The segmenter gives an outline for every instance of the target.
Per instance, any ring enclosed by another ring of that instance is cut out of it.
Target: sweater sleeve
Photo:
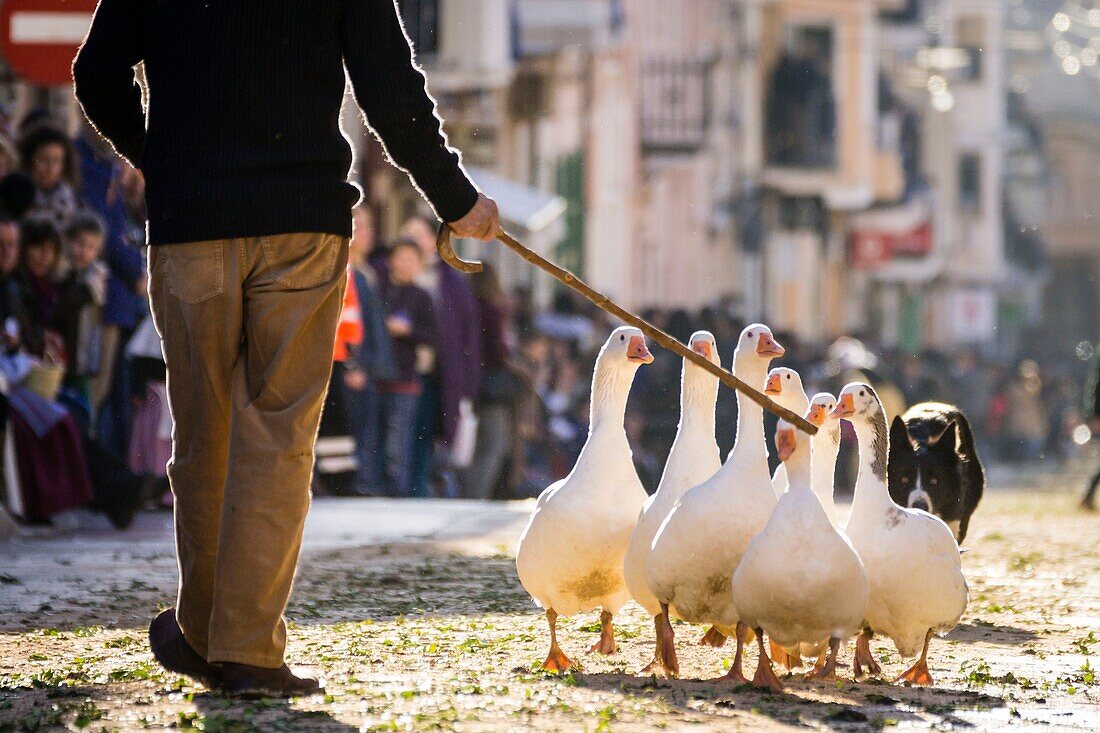
[[[461,167],[458,153],[448,146],[434,100],[427,92],[424,75],[413,62],[411,47],[402,27],[394,0],[343,0],[339,33],[345,63],[357,101],[371,127],[383,143],[392,162],[409,174],[418,188],[444,221],[456,221],[470,211],[477,199],[477,191]]]
[[[137,83],[133,67],[142,60],[139,20],[139,0],[100,0],[90,30],[73,64],[73,75],[76,95],[88,120],[113,146],[117,152],[135,167],[139,165],[145,137],[145,118],[141,102],[141,90]]]

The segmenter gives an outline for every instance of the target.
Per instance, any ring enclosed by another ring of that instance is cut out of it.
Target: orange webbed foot
[[[553,673],[562,673],[570,671],[577,668],[577,665],[569,658],[564,653],[556,644],[551,649],[546,659],[542,665],[542,670]]]
[[[701,645],[719,648],[725,645],[728,637],[712,625],[700,640],[699,643]]]
[[[900,682],[906,686],[933,686],[933,680],[928,670],[926,661],[922,658],[893,681]]]

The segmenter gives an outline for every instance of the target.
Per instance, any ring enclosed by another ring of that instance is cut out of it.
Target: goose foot
[[[569,658],[564,653],[556,643],[551,646],[547,659],[543,662],[542,669],[547,672],[560,673],[566,672],[576,668],[575,663]]]
[[[840,643],[839,639],[831,638],[829,642],[829,648],[827,658],[825,652],[822,653],[812,671],[805,675],[805,679],[809,681],[830,681],[836,679],[836,675],[837,657]]]
[[[811,673],[816,672],[822,669],[826,662],[826,657],[827,653],[824,649],[819,655],[815,662]]]
[[[606,610],[601,612],[600,620],[601,624],[601,633],[600,640],[589,649],[589,653],[598,652],[605,655],[610,655],[616,653],[616,643],[614,638],[612,622],[612,614]]]
[[[865,627],[863,631],[856,639],[856,645],[855,654],[853,662],[853,674],[856,679],[863,675],[862,667],[866,666],[868,674],[873,675],[880,675],[882,671],[880,666],[873,657],[869,645],[874,632],[869,627]]]
[[[671,677],[669,671],[665,666],[663,661],[664,657],[664,646],[662,636],[662,629],[661,616],[658,615],[653,617],[655,636],[655,653],[652,661],[642,669],[638,671],[637,675],[642,676]]]
[[[759,655],[757,670],[752,681],[753,686],[779,693],[783,692],[784,688],[774,671],[764,643],[763,630],[758,628],[755,632],[757,636]]]
[[[770,640],[771,657],[775,662],[781,664],[790,672],[793,668],[802,666],[802,661],[798,651],[788,652],[775,642]]]
[[[679,676],[679,668],[675,645],[675,636],[669,618],[668,604],[661,603],[661,612],[655,619],[655,625],[657,629],[657,638],[658,648],[662,665],[668,677],[674,678]]]
[[[717,648],[724,646],[728,637],[717,629],[715,626],[711,626],[698,643],[701,645]]]
[[[736,641],[736,646],[735,655],[730,668],[727,673],[717,680],[735,685],[749,684],[750,681],[743,675],[743,651],[747,636],[751,642],[752,632],[743,622],[738,622],[735,633]]]
[[[575,663],[565,655],[557,643],[556,634],[556,625],[557,613],[551,609],[546,609],[546,616],[550,630],[551,640],[551,645],[550,650],[546,659],[542,665],[542,669],[547,672],[560,673],[568,671],[577,667]]]
[[[907,670],[898,677],[895,682],[901,682],[906,686],[932,686],[933,680],[929,672],[926,659],[929,642],[932,635],[931,629],[926,633],[926,637],[920,658]]]

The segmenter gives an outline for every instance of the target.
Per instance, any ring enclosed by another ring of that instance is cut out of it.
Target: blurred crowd
[[[144,240],[143,182],[140,174],[122,163],[88,127],[72,138],[42,113],[34,113],[0,134],[0,324],[4,346],[0,355],[0,425],[2,429],[2,501],[8,512],[28,522],[77,523],[81,511],[93,509],[105,514],[116,527],[126,527],[143,503],[170,502],[165,473],[172,427],[163,395],[164,369],[146,301],[147,277],[142,247]]]
[[[0,137],[0,427],[0,504],[22,521],[71,525],[89,510],[105,514],[115,526],[126,527],[141,506],[171,507],[165,467],[170,456],[172,425],[165,392],[165,370],[147,299],[142,176],[123,164],[89,127],[72,137],[34,113]],[[435,222],[430,216],[412,216],[393,240],[381,242],[370,207],[356,207],[345,306],[333,354],[334,369],[320,435],[351,437],[356,468],[341,480],[318,473],[316,490],[342,494],[411,497],[513,498],[534,495],[570,470],[586,438],[590,376],[598,348],[615,323],[573,292],[558,291],[550,308],[538,308],[528,290],[505,293],[490,266],[474,276],[461,275],[440,261],[435,252]],[[1078,377],[1070,370],[1026,360],[1011,365],[982,359],[976,352],[901,354],[849,337],[823,347],[801,344],[791,335],[776,333],[788,351],[783,363],[801,371],[807,390],[836,390],[852,378],[866,378],[878,387],[891,416],[922,400],[958,403],[970,419],[984,461],[1062,460],[1080,451],[1085,414]],[[655,364],[640,370],[625,420],[645,486],[654,490],[678,424],[680,359],[657,348]],[[729,303],[693,312],[652,308],[642,315],[684,342],[698,328],[714,332],[727,365],[741,327]],[[732,445],[737,420],[734,393],[722,389],[718,405],[718,440],[724,451]]]

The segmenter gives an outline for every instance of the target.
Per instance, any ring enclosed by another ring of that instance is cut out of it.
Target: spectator
[[[436,349],[436,320],[430,295],[416,284],[424,266],[422,254],[416,243],[410,240],[400,240],[391,247],[388,260],[388,282],[380,289],[386,326],[393,348],[396,368],[394,378],[380,383],[382,444],[384,448],[385,473],[391,494],[403,497],[412,496],[414,491],[413,451],[418,403],[424,387],[423,375],[433,373]]]
[[[432,371],[424,375],[424,385],[418,408],[414,463],[415,469],[414,485],[417,495],[429,494],[429,483],[433,477],[449,485],[449,473],[444,449],[453,441],[458,427],[460,403],[465,400],[472,402],[479,390],[481,381],[480,355],[481,351],[477,306],[467,278],[439,260],[436,249],[436,223],[427,217],[418,214],[406,221],[401,233],[420,247],[424,266],[416,281],[432,298],[439,342],[436,362]],[[437,440],[440,445],[440,454],[435,456]],[[451,491],[445,487],[443,493],[451,496]]]
[[[1007,388],[1008,408],[1006,418],[1006,436],[1015,450],[1007,457],[1011,460],[1038,460],[1041,456],[1047,432],[1048,422],[1047,413],[1042,401],[1042,382],[1038,364],[1030,359],[1019,363],[1016,376]]]
[[[66,326],[63,336],[68,363],[66,383],[88,406],[93,424],[95,415],[90,402],[91,384],[101,372],[105,356],[102,350],[102,312],[106,294],[108,274],[107,267],[99,258],[103,250],[105,231],[102,221],[92,212],[80,212],[71,217],[65,229],[65,241],[70,270],[59,286],[63,299],[70,303],[75,316]]]
[[[144,241],[144,215],[133,215],[127,200],[135,195],[140,199],[142,190],[141,174],[123,163],[104,140],[85,122],[73,145],[78,156],[83,199],[101,218],[106,229],[102,258],[109,272],[102,312],[102,358],[99,371],[90,386],[90,402],[94,414],[98,414],[98,439],[120,455],[124,455],[130,424],[129,363],[123,356],[124,347],[135,329],[148,312],[146,269],[140,246]]]
[[[371,211],[364,203],[353,209],[353,230],[349,251],[349,271],[358,296],[362,329],[362,339],[359,345],[353,348],[346,361],[342,387],[348,419],[356,447],[357,470],[352,492],[359,495],[375,495],[380,493],[383,482],[382,463],[380,459],[379,429],[381,410],[380,383],[396,378],[393,351],[384,321],[382,307],[378,297],[378,276],[368,262],[374,246],[375,236]]]
[[[494,270],[486,264],[484,269],[470,278],[478,308],[481,333],[481,358],[482,380],[475,407],[478,419],[478,428],[474,455],[471,464],[461,472],[462,494],[465,498],[478,499],[492,498],[500,481],[511,446],[514,429],[513,408],[523,388],[521,380],[508,363],[508,348],[505,338],[505,298]]]
[[[39,215],[26,218],[21,225],[20,264],[17,276],[19,280],[23,315],[22,340],[27,352],[36,357],[61,364],[64,359],[64,343],[57,327],[64,319],[62,292],[57,283],[57,274],[60,264],[61,234],[51,218]]]
[[[78,209],[79,201],[76,191],[76,169],[75,154],[70,140],[63,132],[44,124],[30,129],[19,144],[23,170],[32,178],[36,188],[36,195],[32,211],[51,217],[56,225],[61,226]]]
[[[20,261],[20,248],[19,244],[20,232],[18,222],[0,214],[0,324],[5,352],[12,353],[18,349],[20,342],[20,326],[22,319],[22,298],[19,283],[14,276]]]

